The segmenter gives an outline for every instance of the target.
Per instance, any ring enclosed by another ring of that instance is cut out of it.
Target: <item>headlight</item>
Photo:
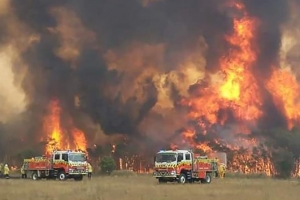
[[[172,171],[171,174],[172,175],[176,175],[176,171]]]

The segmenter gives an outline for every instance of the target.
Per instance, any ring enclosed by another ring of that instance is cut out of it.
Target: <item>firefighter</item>
[[[220,164],[218,168],[218,173],[220,178],[223,179],[225,174],[225,169],[226,171],[225,166],[224,164]]]
[[[27,175],[24,168],[24,166],[23,164],[20,170],[21,174],[21,178],[24,179],[28,178],[27,177]]]
[[[223,179],[225,177],[226,169],[226,165],[224,164],[222,165],[223,171]]]
[[[93,169],[92,168],[91,164],[89,162],[88,165],[88,179],[91,179]]]
[[[7,164],[5,164],[4,169],[4,177],[7,179],[9,179],[9,174],[10,170]]]

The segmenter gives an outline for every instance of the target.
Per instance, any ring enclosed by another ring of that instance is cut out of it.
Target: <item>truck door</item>
[[[184,159],[183,153],[178,153],[178,156],[177,161],[179,165]]]
[[[52,162],[52,166],[53,168],[57,168],[59,164],[59,162],[61,159],[61,154],[57,153],[54,153],[53,156]]]
[[[58,161],[61,160],[61,154],[54,154],[54,161]]]
[[[191,154],[192,153],[189,152],[185,153],[185,160],[187,167],[190,167],[188,168],[192,169],[192,161]]]
[[[63,153],[65,154],[62,154],[62,160],[66,162],[70,161],[69,160],[69,155],[67,153]]]

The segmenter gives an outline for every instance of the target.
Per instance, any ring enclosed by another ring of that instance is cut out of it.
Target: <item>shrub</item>
[[[295,163],[294,157],[292,153],[286,150],[282,150],[273,154],[273,159],[276,171],[277,171],[277,178],[284,178],[282,179],[290,178],[292,173],[294,169],[294,161]]]
[[[111,174],[116,168],[116,164],[113,158],[111,157],[106,156],[105,158],[104,156],[100,163],[101,172],[107,174]]]

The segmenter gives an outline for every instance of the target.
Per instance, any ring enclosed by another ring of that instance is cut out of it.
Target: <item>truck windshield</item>
[[[176,154],[174,153],[167,153],[169,154],[164,153],[160,153],[156,155],[156,157],[155,161],[158,162],[172,162],[176,161]]]
[[[82,162],[86,160],[85,155],[86,154],[69,154],[69,160],[72,161]]]

